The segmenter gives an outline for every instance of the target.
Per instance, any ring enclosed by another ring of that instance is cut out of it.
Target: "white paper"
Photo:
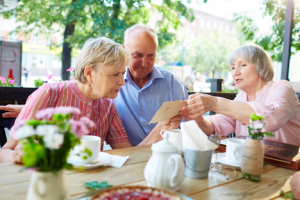
[[[117,168],[121,168],[127,160],[129,157],[129,155],[128,155],[124,157],[123,156],[111,155],[112,159],[112,161],[107,165],[110,166]]]
[[[209,140],[208,139],[207,135],[200,129],[197,123],[193,120],[192,121],[184,122],[181,123],[182,141],[183,147],[188,149],[195,150],[205,151],[217,149],[216,148],[219,146]]]

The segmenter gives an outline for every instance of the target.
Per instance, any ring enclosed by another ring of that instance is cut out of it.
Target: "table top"
[[[178,192],[182,193],[194,199],[231,199],[284,199],[279,196],[281,190],[287,192],[291,190],[289,184],[291,177],[295,171],[290,170],[270,165],[265,165],[263,173],[260,182],[252,182],[242,178],[241,172],[238,170],[238,177],[230,176],[228,181],[224,175],[217,172],[209,172],[209,177],[205,179],[196,179],[185,177],[181,188]],[[106,181],[110,184],[115,186],[124,185],[140,185],[147,186],[144,176],[144,168],[152,153],[150,146],[135,147],[106,151],[108,153],[112,155],[117,155],[124,156],[129,155],[128,159],[122,168],[103,167],[81,171],[75,170],[67,171],[67,179],[68,187],[71,199],[76,199],[90,191],[84,187],[84,183],[90,181],[96,181],[101,182]],[[23,166],[11,163],[2,163],[0,166],[0,199],[11,200],[21,200],[26,198],[30,180],[31,174],[23,169]]]

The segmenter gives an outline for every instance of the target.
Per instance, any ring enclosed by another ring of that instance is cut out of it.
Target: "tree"
[[[211,72],[212,75],[217,71],[223,72],[230,71],[230,68],[228,64],[228,57],[231,52],[240,46],[240,42],[233,36],[227,36],[217,31],[213,30],[214,31],[207,31],[199,36],[192,40],[188,40],[188,36],[182,33],[178,35],[179,40],[174,44],[169,46],[159,53],[159,58],[163,59],[167,62],[171,62],[178,61],[182,60],[183,51],[179,49],[180,45],[185,41],[189,44],[189,48],[185,50],[185,65],[190,65],[195,69],[200,72]]]
[[[245,37],[245,40],[251,41],[259,45],[266,50],[272,53],[271,57],[275,61],[281,62],[282,57],[284,32],[285,22],[286,0],[279,1],[275,0],[264,0],[264,8],[263,16],[271,16],[273,23],[272,30],[270,33],[263,35],[258,35],[258,29],[253,23],[252,19],[244,15],[239,15],[235,14],[235,20],[241,24],[241,30]],[[300,27],[299,23],[300,19],[300,9],[297,7],[295,7],[294,14],[294,21],[292,35],[291,51],[291,55],[295,54],[296,52],[300,50]]]
[[[124,31],[129,27],[137,23],[148,23],[153,13],[159,14],[160,18],[156,23],[156,28],[160,45],[159,49],[170,43],[175,39],[175,33],[169,31],[172,27],[175,31],[181,24],[179,19],[183,16],[190,20],[194,18],[193,13],[188,10],[184,4],[192,1],[190,0],[181,1],[179,0],[162,0],[160,4],[155,4],[150,0],[128,0],[124,1],[118,0],[38,0],[34,1],[30,0],[21,0],[17,9],[13,11],[3,14],[7,17],[15,15],[19,24],[16,29],[16,33],[23,33],[28,36],[31,33],[38,33],[42,34],[48,38],[54,33],[61,32],[64,37],[63,43],[58,45],[63,47],[62,56],[62,79],[65,80],[69,79],[70,74],[65,71],[71,67],[71,53],[73,48],[80,48],[87,39],[91,37],[103,36],[111,38],[120,43],[123,42]],[[59,27],[59,29],[54,28],[56,23]]]

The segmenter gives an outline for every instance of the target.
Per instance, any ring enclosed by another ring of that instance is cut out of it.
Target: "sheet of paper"
[[[179,111],[186,105],[186,101],[170,101],[168,102],[164,102],[157,112],[155,114],[149,123],[149,124],[163,121],[170,120],[172,117],[177,116]]]

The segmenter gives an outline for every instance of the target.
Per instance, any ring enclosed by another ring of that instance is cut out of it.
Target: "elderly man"
[[[169,129],[178,128],[181,120],[181,116],[174,117],[168,122],[160,122],[156,124],[149,124],[150,121],[162,104],[162,103],[168,101],[185,100],[189,97],[181,81],[169,71],[159,67],[154,66],[156,54],[158,46],[158,39],[155,30],[146,25],[140,25],[138,24],[126,30],[124,38],[124,46],[131,59],[127,67],[124,79],[125,79],[125,84],[121,89],[117,97],[114,101],[116,105],[131,144],[134,146],[142,142],[142,144],[152,143],[157,141],[161,138],[159,132],[163,129]]]
[[[125,81],[125,85],[121,87],[120,91],[117,97],[114,101],[128,136],[130,142],[133,146],[150,144],[158,141],[161,139],[160,132],[162,130],[174,129],[179,127],[182,117],[183,116],[177,116],[168,121],[161,122],[154,124],[148,124],[163,102],[179,100],[186,100],[188,95],[181,81],[169,71],[159,67],[154,66],[158,43],[158,39],[155,30],[148,26],[139,24],[133,26],[125,31],[124,42],[124,47],[129,55],[130,57],[130,62],[127,67],[124,77]],[[3,117],[16,117],[23,106],[9,105],[11,106],[0,106],[0,110],[5,110],[10,112],[3,114]]]

